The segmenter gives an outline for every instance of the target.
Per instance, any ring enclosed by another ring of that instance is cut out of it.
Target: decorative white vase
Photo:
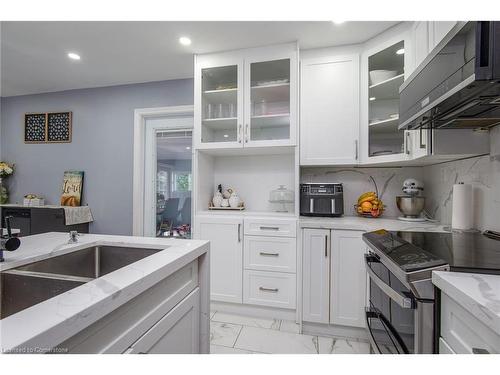
[[[229,207],[229,200],[227,199],[223,199],[221,203],[221,207]]]
[[[218,190],[214,195],[213,200],[212,198],[212,203],[214,207],[221,207],[222,201],[223,201],[223,197],[221,193]]]
[[[232,193],[229,199],[229,203],[230,207],[235,208],[239,207],[241,201],[237,193],[235,192]]]

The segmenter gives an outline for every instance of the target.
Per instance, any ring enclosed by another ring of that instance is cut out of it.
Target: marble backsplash
[[[473,158],[422,167],[423,181],[425,185],[426,210],[445,225],[451,223],[452,211],[452,194],[453,184],[461,182],[473,184],[474,213],[473,211],[475,227],[480,230],[490,229],[500,231],[500,160],[488,156]]]
[[[405,179],[410,178],[423,179],[423,168],[419,167],[374,168],[335,168],[313,167],[303,167],[301,170],[301,183],[314,182],[323,182],[327,183],[338,182],[343,183],[344,189],[344,207],[345,215],[355,215],[354,205],[361,194],[368,191],[376,191],[370,176],[372,176],[378,186],[379,196],[383,201],[386,207],[383,217],[390,218],[394,218],[401,215],[396,205],[396,195],[402,195],[402,184]]]
[[[474,219],[475,227],[480,230],[490,229],[500,231],[500,159],[487,156],[473,158],[422,167],[372,168],[339,168],[305,167],[301,169],[301,182],[341,182],[344,186],[344,205],[345,215],[355,215],[353,207],[359,195],[367,191],[375,191],[370,175],[374,178],[379,190],[379,195],[387,207],[383,217],[392,218],[400,216],[395,199],[397,195],[402,195],[401,187],[404,180],[411,177],[424,181],[424,195],[426,199],[426,210],[430,215],[443,224],[451,224],[453,185],[460,182],[473,184],[474,202]]]

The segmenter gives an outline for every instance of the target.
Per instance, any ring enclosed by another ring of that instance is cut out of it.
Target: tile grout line
[[[235,341],[234,340],[233,348],[237,349],[239,348],[235,348],[235,346],[237,342],[244,327],[245,326],[241,325],[241,329],[239,331]]]

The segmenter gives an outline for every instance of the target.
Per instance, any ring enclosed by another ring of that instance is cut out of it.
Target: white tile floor
[[[211,321],[210,350],[212,354],[260,354],[264,353],[291,354],[369,354],[369,344],[357,341],[299,334],[299,326],[295,322],[283,320],[258,318],[212,311],[210,315]]]

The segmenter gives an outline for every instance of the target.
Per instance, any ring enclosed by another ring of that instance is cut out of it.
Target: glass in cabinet
[[[399,88],[404,80],[404,41],[400,41],[368,57],[368,72],[369,76],[368,89],[368,139],[369,157],[401,154],[406,152],[405,147],[407,143],[405,140],[405,132],[398,130],[399,118]]]
[[[249,103],[245,132],[245,143],[263,141],[289,140],[291,131],[291,118],[290,111],[291,105],[290,98],[291,76],[290,78],[291,66],[290,58],[285,58],[271,61],[267,61],[251,62],[247,65],[250,75],[246,82],[249,83]]]
[[[201,143],[237,142],[240,134],[238,127],[238,65],[225,66],[205,68],[201,70],[201,88],[202,92],[201,97]]]

